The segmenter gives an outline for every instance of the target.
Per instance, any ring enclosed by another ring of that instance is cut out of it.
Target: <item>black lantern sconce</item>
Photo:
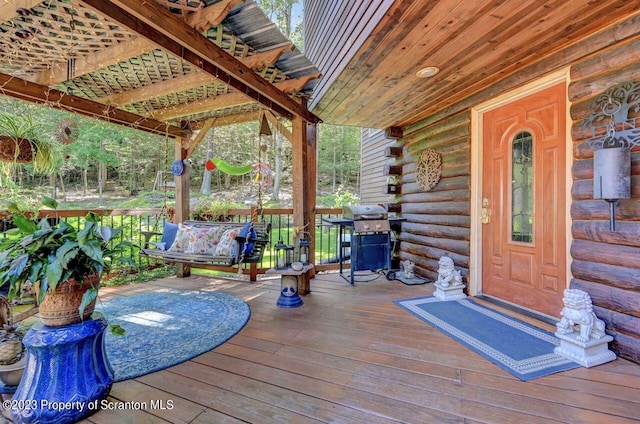
[[[593,167],[594,171],[593,189],[594,193],[594,199],[603,199],[609,203],[609,210],[610,230],[615,232],[615,207],[619,200],[630,198],[631,194],[631,149],[640,145],[638,119],[629,119],[630,109],[635,108],[637,104],[632,100],[640,97],[640,81],[616,85],[595,98],[591,106],[593,113],[583,121],[583,127],[591,127],[592,135],[587,141],[588,145],[594,149]]]
[[[276,269],[283,269],[287,268],[291,265],[294,246],[285,244],[281,238],[275,246],[274,245],[276,256],[276,263],[275,265]]]
[[[303,264],[304,265],[308,265],[309,263],[309,258],[310,242],[304,238],[302,238],[299,242],[299,259]]]

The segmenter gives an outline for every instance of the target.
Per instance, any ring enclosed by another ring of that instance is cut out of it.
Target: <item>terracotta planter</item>
[[[0,365],[9,365],[14,363],[19,360],[22,354],[22,344],[21,340],[8,340],[6,341],[0,342]]]
[[[84,279],[82,286],[72,279],[59,284],[54,292],[48,292],[39,306],[39,314],[44,325],[53,327],[67,325],[81,322],[89,318],[94,310],[95,304],[95,300],[85,308],[83,316],[81,317],[78,310],[85,292],[92,287],[98,289],[100,281],[98,276],[94,275]]]
[[[21,138],[16,138],[4,135],[0,135],[0,160],[5,161],[19,163],[29,163],[33,161],[36,155],[36,149],[34,144],[29,139]],[[15,150],[19,150],[17,155]]]

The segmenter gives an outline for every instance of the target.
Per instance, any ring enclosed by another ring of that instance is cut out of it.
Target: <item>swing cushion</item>
[[[238,233],[237,227],[232,229],[227,229],[223,234],[219,242],[216,247],[215,254],[217,256],[234,256],[234,247],[236,243],[235,238]]]
[[[219,234],[220,228],[194,228],[190,235],[189,243],[184,253],[201,254],[215,254],[216,249],[220,238]]]
[[[164,247],[159,250],[167,250],[171,247],[175,240],[179,225],[167,222],[164,224],[163,235],[162,233],[161,243],[165,243],[160,245]]]
[[[171,246],[168,250],[176,252],[184,252],[188,246],[192,228],[181,223],[178,226],[177,232],[174,241]]]
[[[238,236],[246,239],[248,238],[252,240],[247,243],[242,243],[241,253],[247,256],[251,255],[255,244],[255,240],[257,236],[255,229],[253,229],[250,222],[249,222],[239,231]]]

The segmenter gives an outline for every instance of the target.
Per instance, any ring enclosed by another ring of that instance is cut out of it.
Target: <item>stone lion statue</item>
[[[462,279],[461,275],[459,271],[455,269],[453,260],[447,256],[442,256],[439,261],[438,278],[436,282],[440,287],[445,287],[462,285]]]
[[[566,289],[564,292],[563,302],[564,306],[561,312],[561,320],[556,324],[558,333],[563,334],[570,334],[574,332],[574,325],[579,325],[579,333],[575,339],[584,343],[588,342],[590,338],[599,339],[605,335],[605,325],[603,321],[597,318],[593,310],[591,298],[587,292],[577,289]]]

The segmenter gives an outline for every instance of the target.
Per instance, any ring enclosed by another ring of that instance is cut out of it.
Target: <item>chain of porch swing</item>
[[[250,224],[240,252],[238,263],[238,275],[242,275],[243,271],[242,263],[243,263],[249,244],[249,238],[251,237],[251,233],[254,231],[253,224],[258,221],[263,212],[262,193],[262,181],[258,181],[258,195],[255,209],[252,210],[250,217]],[[258,150],[258,162],[256,170],[259,173],[262,168],[262,155],[266,150],[266,146],[262,140],[263,135],[269,135],[272,133],[268,128],[264,111],[263,111],[260,118],[260,122]],[[264,125],[267,125],[267,131],[264,130]]]

